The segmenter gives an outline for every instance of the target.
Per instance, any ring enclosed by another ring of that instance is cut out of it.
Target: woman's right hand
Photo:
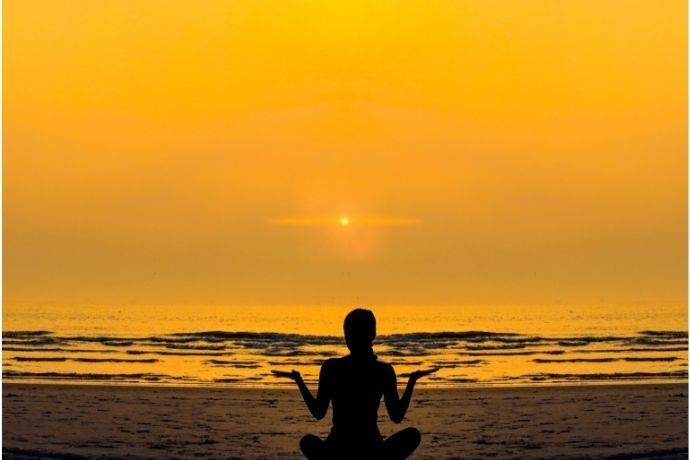
[[[281,371],[277,370],[273,370],[271,371],[275,376],[288,378],[296,382],[302,379],[301,374],[297,371],[293,369],[291,372]]]

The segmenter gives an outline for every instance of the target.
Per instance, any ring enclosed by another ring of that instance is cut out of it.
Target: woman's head
[[[376,320],[374,314],[370,310],[362,309],[355,309],[346,316],[344,323],[344,332],[347,346],[351,353],[356,354],[364,352],[369,352],[372,348],[372,343],[376,336]]]

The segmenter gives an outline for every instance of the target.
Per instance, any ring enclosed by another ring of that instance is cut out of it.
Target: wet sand
[[[325,436],[329,429],[330,415],[318,422],[311,419],[296,391],[254,389],[4,384],[3,389],[3,458],[10,458],[301,458],[297,446],[301,436],[309,432]],[[384,435],[407,426],[417,426],[423,434],[422,444],[413,459],[460,458],[688,458],[688,388],[686,384],[624,385],[443,389],[419,389],[404,422],[398,426],[382,419],[381,430]]]

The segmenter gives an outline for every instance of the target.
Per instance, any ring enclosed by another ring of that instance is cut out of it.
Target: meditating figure
[[[325,416],[331,401],[333,405],[333,422],[331,432],[325,441],[310,433],[303,437],[300,444],[302,452],[309,460],[334,459],[406,459],[418,446],[422,438],[417,428],[406,428],[384,439],[377,426],[377,412],[383,395],[388,413],[393,422],[399,423],[403,420],[409,405],[415,384],[419,378],[437,370],[416,371],[411,374],[402,398],[398,395],[395,371],[391,365],[378,360],[373,351],[372,343],[376,335],[376,320],[371,310],[355,309],[346,316],[344,324],[345,338],[350,354],[344,357],[328,359],[322,365],[316,398],[312,395],[298,371],[287,372],[273,371],[276,375],[291,378],[297,383],[302,396],[312,415],[319,420]]]

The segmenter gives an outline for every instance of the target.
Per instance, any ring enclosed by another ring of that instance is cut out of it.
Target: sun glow
[[[325,226],[332,225],[349,226],[356,222],[358,226],[362,225],[369,226],[398,226],[415,225],[421,223],[420,219],[411,218],[375,217],[360,217],[342,216],[337,218],[331,217],[281,217],[269,219],[269,223],[275,225],[315,226]]]
[[[22,0],[5,2],[4,105],[4,302],[120,303],[343,304],[566,303],[674,300],[687,305],[687,1],[678,0],[553,1],[533,0],[348,1],[279,0],[129,1]],[[345,273],[341,260],[376,261]]]
[[[388,236],[395,230],[420,224],[421,220],[417,218],[359,214],[323,214],[319,215],[286,216],[270,218],[268,222],[272,225],[301,228],[305,230],[304,235],[311,235],[307,238],[313,239],[311,244],[322,245],[329,257],[335,255],[338,259],[357,260],[368,260],[375,256],[380,255],[388,240]],[[309,231],[319,229],[315,233]]]

